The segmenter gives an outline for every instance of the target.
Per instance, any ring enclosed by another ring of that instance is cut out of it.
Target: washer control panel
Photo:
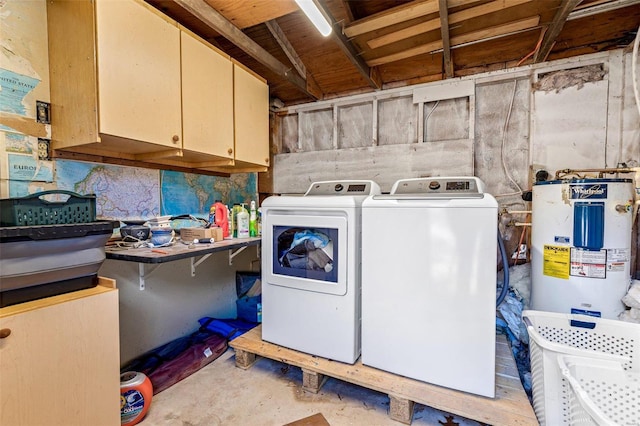
[[[393,186],[390,194],[479,194],[484,192],[483,183],[476,177],[434,177],[432,178],[419,178],[398,180]]]
[[[380,188],[375,182],[362,180],[364,181],[335,181],[313,182],[305,194],[305,196],[313,196],[320,195],[325,196],[329,195],[358,196],[374,195],[380,193]]]

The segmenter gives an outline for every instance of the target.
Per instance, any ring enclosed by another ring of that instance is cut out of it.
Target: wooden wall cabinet
[[[0,309],[0,425],[80,425],[113,426],[120,425],[120,369],[118,293],[114,280],[101,278],[97,287],[11,306]]]
[[[239,65],[234,63],[234,98],[236,165],[241,167],[242,162],[248,166],[257,165],[269,167],[269,91],[266,83]]]
[[[264,160],[236,155],[238,146],[242,152],[253,151],[259,144],[268,155],[268,88],[264,82],[250,75],[267,89],[262,111],[267,127],[262,140],[251,139],[251,149],[245,149],[234,137],[234,65],[232,59],[141,0],[112,1],[102,0],[50,0],[48,6],[49,44],[52,115],[52,148],[58,152],[65,151],[96,156],[185,168],[230,172],[264,170]]]

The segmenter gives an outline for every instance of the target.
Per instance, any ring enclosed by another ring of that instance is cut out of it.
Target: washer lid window
[[[344,295],[347,291],[347,219],[343,216],[294,216],[273,214],[268,217],[269,229],[263,229],[263,244],[272,244],[273,256],[267,270],[262,272],[267,275],[266,284],[295,288],[302,290],[339,295]]]

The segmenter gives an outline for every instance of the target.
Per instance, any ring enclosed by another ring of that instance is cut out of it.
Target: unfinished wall
[[[499,200],[502,210],[528,210],[530,206],[522,201],[521,192],[530,190],[536,170],[547,169],[552,179],[557,170],[569,168],[611,168],[620,165],[638,167],[640,160],[640,121],[632,90],[631,54],[616,50],[609,52],[438,82],[295,106],[279,112],[283,130],[274,142],[273,193],[304,193],[312,181],[340,179],[373,179],[387,192],[397,179],[427,176],[477,175],[487,184],[488,190]],[[523,229],[507,225],[528,220],[526,215],[501,215],[501,228],[510,248],[516,246]]]
[[[99,275],[116,279],[119,291],[120,327],[120,356],[121,366],[143,353],[179,337],[187,335],[198,329],[197,319],[207,316],[221,319],[236,317],[236,292],[235,279],[236,271],[258,271],[260,266],[256,247],[249,247],[233,259],[233,265],[229,265],[229,252],[216,252],[204,262],[197,266],[195,276],[191,276],[191,259],[184,259],[163,264],[144,264],[145,289],[140,291],[139,278],[139,263],[111,260],[106,260],[100,268]]]

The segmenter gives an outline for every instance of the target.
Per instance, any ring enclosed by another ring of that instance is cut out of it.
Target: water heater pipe
[[[640,168],[622,167],[617,168],[604,168],[582,169],[564,169],[556,171],[555,175],[555,179],[558,180],[563,179],[560,176],[561,173],[566,176],[566,175],[580,173],[592,173],[596,172],[599,173],[599,177],[601,178],[603,174],[629,173],[636,173],[636,178],[638,173],[640,170]]]

